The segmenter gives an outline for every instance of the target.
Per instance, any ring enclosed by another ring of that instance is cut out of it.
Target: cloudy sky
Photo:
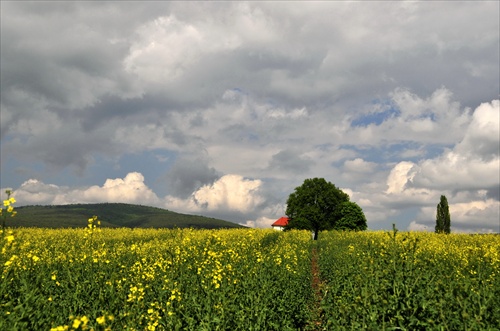
[[[264,2],[1,2],[1,189],[12,188],[19,205],[106,202],[123,202],[162,207],[173,211],[205,215],[257,227],[267,227],[285,212],[287,196],[307,178],[322,177],[344,190],[365,211],[370,229],[390,229],[393,222],[402,230],[433,230],[440,194],[449,200],[453,231],[500,232],[499,81],[499,1]]]

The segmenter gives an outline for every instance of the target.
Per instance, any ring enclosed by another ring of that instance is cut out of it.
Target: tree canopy
[[[337,213],[336,221],[334,225],[334,229],[343,230],[367,230],[367,221],[365,216],[360,206],[353,202],[349,201],[345,201],[340,204],[337,208]]]
[[[307,229],[314,232],[314,239],[316,239],[320,230],[341,229],[345,229],[362,230],[366,229],[366,219],[361,209],[357,204],[350,202],[347,194],[330,182],[328,182],[323,178],[314,178],[310,179],[306,179],[302,185],[295,188],[295,192],[291,193],[287,201],[286,215],[290,218],[285,230],[294,229]]]

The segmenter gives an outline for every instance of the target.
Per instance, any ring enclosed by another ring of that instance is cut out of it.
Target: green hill
[[[102,227],[156,228],[200,228],[207,229],[230,228],[240,228],[245,226],[234,223],[218,219],[201,216],[182,214],[159,208],[153,207],[119,203],[101,203],[99,204],[81,204],[46,206],[24,206],[16,208],[17,214],[14,219],[9,218],[6,225],[10,227],[73,228],[87,226],[88,219],[94,215],[98,216]]]

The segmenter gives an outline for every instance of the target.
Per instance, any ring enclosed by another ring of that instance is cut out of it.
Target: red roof
[[[282,217],[280,218],[271,225],[273,226],[286,226],[288,224],[289,218],[287,217]]]

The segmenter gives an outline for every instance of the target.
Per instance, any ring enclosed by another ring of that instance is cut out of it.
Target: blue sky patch
[[[364,146],[344,145],[340,146],[344,149],[354,150],[357,153],[359,157],[366,161],[378,163],[391,163],[403,161],[408,161],[417,162],[420,160],[425,159],[434,158],[442,154],[445,148],[450,148],[453,146],[447,146],[439,144],[426,145],[413,142],[403,142],[401,143],[395,143],[379,147]],[[342,165],[346,160],[341,160],[335,165]]]
[[[400,115],[400,111],[390,100],[386,101],[377,100],[372,103],[374,109],[381,108],[377,110],[366,114],[362,114],[351,122],[352,127],[365,127],[371,124],[379,125],[388,119],[392,117]]]

